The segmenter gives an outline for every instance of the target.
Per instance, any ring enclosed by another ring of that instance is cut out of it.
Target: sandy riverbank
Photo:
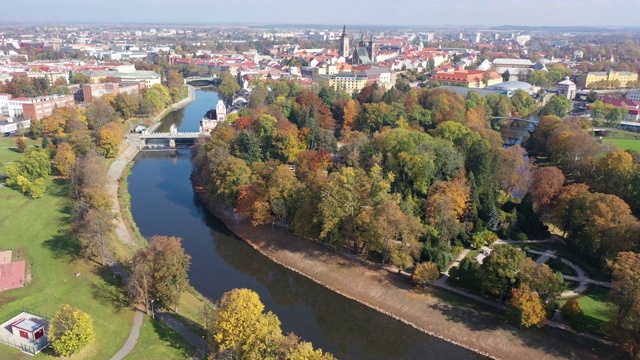
[[[230,230],[273,261],[314,281],[344,296],[368,306],[408,324],[424,332],[496,359],[542,360],[549,359],[618,359],[619,355],[607,347],[559,330],[545,329],[531,329],[521,330],[508,324],[494,314],[450,305],[432,294],[415,292],[407,282],[406,278],[375,267],[369,266],[335,253],[318,244],[293,235],[274,234],[269,226],[254,227],[248,222],[239,221],[220,209],[209,206],[213,214],[224,222]]]

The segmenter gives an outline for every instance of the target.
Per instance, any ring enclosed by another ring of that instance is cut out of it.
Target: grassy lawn
[[[161,322],[152,320],[146,315],[141,329],[141,333],[135,348],[125,359],[182,359],[189,358],[193,355],[196,355],[197,350],[189,343],[176,333],[174,332]]]
[[[640,151],[640,134],[626,131],[614,130],[609,133],[608,136],[602,138],[602,143],[614,145],[618,148],[622,150],[633,150]]]
[[[621,139],[603,138],[602,141],[606,144],[614,145],[621,150],[633,150],[640,151],[640,140],[632,139]]]
[[[64,196],[65,188],[60,183],[49,182],[46,195],[42,199],[31,200],[14,190],[5,187],[0,189],[0,232],[2,240],[0,246],[4,249],[21,249],[25,255],[27,266],[33,275],[33,280],[25,287],[0,293],[0,320],[4,321],[24,310],[48,317],[52,316],[60,305],[67,303],[86,311],[93,319],[97,339],[74,358],[81,359],[108,359],[117,352],[124,343],[129,334],[133,318],[133,312],[130,308],[122,291],[109,272],[96,264],[77,257],[78,247],[71,242],[68,233],[67,211],[71,201]],[[5,359],[23,358],[21,354],[8,346],[0,345],[0,358]],[[50,355],[41,353],[37,357],[49,357]]]
[[[584,294],[577,299],[585,316],[585,321],[584,332],[602,336],[607,336],[603,327],[612,315],[614,315],[616,311],[616,306],[608,300],[609,289],[598,286],[591,286]],[[560,303],[563,305],[565,301]]]
[[[478,249],[473,249],[469,251],[465,257],[466,258],[475,259],[479,253],[481,251]]]
[[[11,136],[13,137],[0,137],[0,175],[5,173],[4,167],[6,163],[18,160],[18,159],[22,154],[17,151],[16,145],[16,141],[17,137]],[[29,138],[25,138],[28,146],[39,145],[41,144],[41,140],[33,140]]]

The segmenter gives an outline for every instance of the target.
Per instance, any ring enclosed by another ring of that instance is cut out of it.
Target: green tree
[[[576,298],[571,298],[562,306],[560,310],[562,315],[569,323],[574,330],[578,331],[582,331],[585,325],[585,317],[579,303]]]
[[[249,164],[258,161],[262,160],[262,150],[260,146],[260,142],[258,138],[251,132],[247,131],[241,131],[235,139],[232,144],[231,149],[233,155],[244,160]]]
[[[229,156],[220,163],[214,170],[212,174],[211,193],[217,201],[226,206],[235,207],[237,203],[239,186],[251,183],[251,170],[246,164],[244,160],[231,156]]]
[[[567,115],[572,108],[572,103],[569,99],[564,96],[558,95],[554,95],[545,105],[540,112],[540,116],[554,115],[561,118]]]
[[[483,278],[482,285],[484,291],[493,295],[500,297],[501,304],[503,296],[509,294],[516,283],[521,264],[525,257],[524,251],[510,245],[496,245],[490,255],[483,260],[482,269]]]
[[[45,178],[51,174],[51,163],[48,150],[40,148],[32,148],[26,150],[24,154],[17,162],[13,162],[6,165],[5,169],[7,177],[6,184],[17,189],[23,193],[28,195],[32,198],[39,198],[45,193]]]
[[[92,318],[86,313],[69,305],[63,304],[56,312],[49,325],[48,340],[56,354],[67,357],[76,353],[87,345],[95,340],[95,335]]]
[[[472,245],[478,249],[485,245],[490,246],[496,241],[498,240],[498,236],[490,230],[484,230],[474,234],[472,238]]]
[[[226,71],[221,74],[221,82],[218,88],[218,92],[221,98],[225,100],[229,100],[235,93],[241,89],[241,88],[236,79],[232,76],[230,72]]]
[[[538,265],[535,261],[527,257],[522,263],[518,274],[521,286],[525,286],[532,291],[537,293],[543,305],[544,305],[548,308],[553,302],[559,298],[562,291],[562,287],[556,275],[547,264],[542,264]]]

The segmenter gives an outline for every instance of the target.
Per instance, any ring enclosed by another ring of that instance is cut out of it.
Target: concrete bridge
[[[220,79],[216,77],[190,77],[185,79],[186,83],[193,86],[206,86],[215,85]]]
[[[513,120],[526,122],[537,125],[539,121],[527,119],[523,119],[514,117],[492,117],[492,119],[501,120]]]
[[[139,147],[142,148],[149,145],[149,141],[155,140],[159,142],[168,143],[169,148],[175,148],[177,142],[189,143],[193,143],[198,138],[202,136],[210,137],[210,134],[205,134],[198,132],[178,132],[176,127],[174,123],[171,127],[169,132],[159,132],[143,133],[138,136],[139,140]]]

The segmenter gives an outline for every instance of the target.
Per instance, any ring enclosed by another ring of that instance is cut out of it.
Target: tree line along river
[[[185,251],[193,258],[189,274],[191,285],[202,294],[215,301],[225,292],[235,288],[250,288],[258,293],[267,310],[275,313],[281,321],[284,333],[293,332],[302,338],[342,359],[484,359],[480,355],[417,330],[412,327],[335,293],[292,271],[272,262],[229,231],[224,224],[210,213],[195,195],[190,179],[192,165],[188,148],[162,151],[142,151],[136,156],[129,180],[129,189],[131,196],[131,208],[135,222],[144,236],[161,235],[182,237]],[[218,99],[216,92],[196,90],[196,100],[184,109],[173,112],[164,118],[158,132],[175,124],[181,132],[198,131],[199,122],[207,110],[214,107]]]

